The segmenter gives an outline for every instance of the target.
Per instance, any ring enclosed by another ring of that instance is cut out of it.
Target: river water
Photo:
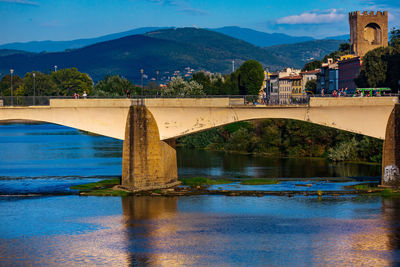
[[[75,195],[61,195],[70,192],[69,186],[121,175],[122,142],[104,137],[87,135],[73,129],[49,124],[23,125],[0,125],[0,266],[24,266],[28,265],[49,266],[103,265],[115,266],[314,266],[391,266],[400,264],[400,199],[384,199],[378,196],[339,196],[307,197],[303,196],[287,197],[273,196],[253,197],[201,196],[175,197],[82,197]],[[352,177],[372,179],[379,176],[380,166],[365,164],[332,164],[320,159],[276,159],[200,151],[178,150],[179,177],[206,176],[218,178],[275,177],[297,178],[303,181],[315,177]]]

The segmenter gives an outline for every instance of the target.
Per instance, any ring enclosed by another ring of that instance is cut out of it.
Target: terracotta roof
[[[319,70],[321,69],[315,69],[317,70],[306,71],[299,73],[302,74],[314,74],[322,72]]]
[[[302,79],[302,76],[301,75],[298,75],[294,76],[288,76],[280,78],[280,80],[297,80]]]

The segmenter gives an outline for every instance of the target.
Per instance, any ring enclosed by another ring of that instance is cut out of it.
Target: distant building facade
[[[299,74],[303,77],[302,80],[302,89],[304,92],[304,94],[307,94],[307,90],[306,86],[307,82],[311,81],[312,80],[317,80],[317,74],[321,73],[320,72],[320,69],[315,69],[317,70],[307,71],[302,72]]]
[[[292,92],[292,81],[290,76],[286,76],[286,77],[279,78],[279,104],[289,104],[291,100]]]
[[[359,75],[362,64],[362,60],[361,57],[348,57],[338,61],[339,81],[339,88],[343,88],[343,89],[347,88],[350,90],[354,90],[358,87],[357,86],[354,81],[354,79],[358,77]]]
[[[328,63],[323,63],[321,67],[320,71],[317,75],[317,93],[321,93],[323,89],[325,94],[329,94],[333,93],[334,90],[338,90],[339,86],[338,82],[339,80],[338,65],[337,63],[333,63],[333,59],[328,59]]]

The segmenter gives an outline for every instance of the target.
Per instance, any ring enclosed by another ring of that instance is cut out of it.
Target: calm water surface
[[[48,124],[33,125],[12,125],[0,126],[0,195],[0,240],[0,266],[75,266],[79,265],[136,266],[266,266],[392,266],[400,264],[400,200],[357,196],[335,197],[245,197],[209,196],[173,197],[80,197],[75,195],[61,196],[30,196],[26,193],[66,193],[70,185],[121,175],[122,142],[109,138],[85,135],[74,129]],[[244,177],[294,177],[299,178],[322,177],[379,177],[379,166],[355,164],[334,165],[322,160],[271,159],[251,156],[178,150],[179,176]]]

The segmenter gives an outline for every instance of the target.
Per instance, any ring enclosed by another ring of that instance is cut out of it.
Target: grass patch
[[[109,188],[114,186],[120,184],[120,179],[105,179],[107,180],[103,180],[96,182],[87,184],[75,185],[70,187],[70,189],[72,189],[82,191],[87,191],[95,189]]]
[[[358,184],[353,187],[354,189],[364,191],[377,190],[378,188],[376,184]]]
[[[182,185],[194,187],[192,186],[203,186],[221,184],[227,184],[232,183],[232,181],[226,180],[221,179],[215,180],[209,178],[199,177],[194,177],[190,178],[185,178],[179,179],[182,183]]]
[[[106,189],[101,189],[85,192],[84,191],[84,195],[93,196],[128,196],[129,194],[129,193],[124,191],[118,190],[114,190],[111,188],[104,188]]]
[[[105,179],[107,180],[102,180],[97,182],[85,184],[71,186],[70,189],[77,190],[84,195],[95,196],[127,196],[128,194],[127,192],[118,190],[113,190],[112,187],[120,184],[120,179]]]
[[[281,183],[277,180],[271,179],[260,178],[256,178],[254,179],[250,179],[241,181],[240,184],[245,185],[265,185],[273,184],[277,184]]]

